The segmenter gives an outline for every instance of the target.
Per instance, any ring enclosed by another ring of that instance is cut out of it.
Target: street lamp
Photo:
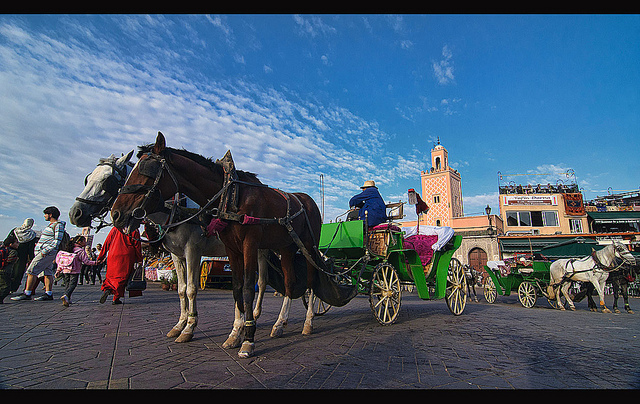
[[[491,237],[493,233],[493,231],[492,226],[490,212],[491,214],[491,208],[488,204],[485,208],[485,212],[487,216],[489,224],[488,232]]]

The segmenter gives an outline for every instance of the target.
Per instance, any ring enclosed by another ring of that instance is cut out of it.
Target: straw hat
[[[364,182],[363,186],[361,186],[361,189],[365,189],[366,188],[372,187],[376,188],[375,182],[372,180],[368,180]]]

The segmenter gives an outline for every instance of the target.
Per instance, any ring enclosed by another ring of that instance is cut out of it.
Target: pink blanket
[[[404,249],[411,249],[415,250],[418,254],[420,258],[421,262],[423,266],[427,265],[431,260],[434,252],[431,246],[438,241],[438,235],[414,235],[404,239]]]

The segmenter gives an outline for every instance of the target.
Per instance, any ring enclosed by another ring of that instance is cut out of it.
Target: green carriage
[[[489,275],[485,281],[484,286],[484,296],[488,303],[494,303],[496,299],[497,295],[508,296],[513,292],[517,292],[519,301],[523,307],[530,308],[534,306],[538,297],[542,296],[546,297],[550,305],[554,306],[554,301],[548,299],[547,287],[550,282],[550,274],[549,270],[551,262],[548,261],[514,260],[514,263],[500,266],[485,265],[485,270]]]
[[[356,287],[359,294],[369,295],[371,309],[378,322],[384,325],[392,324],[396,321],[400,309],[403,286],[414,285],[419,297],[424,300],[445,299],[450,310],[455,316],[463,313],[466,301],[466,281],[461,263],[452,256],[462,243],[462,237],[454,235],[443,248],[434,252],[429,263],[424,266],[416,250],[405,247],[404,232],[390,223],[370,230],[362,220],[347,221],[323,224],[319,244],[319,248],[335,277],[339,278],[342,283]]]

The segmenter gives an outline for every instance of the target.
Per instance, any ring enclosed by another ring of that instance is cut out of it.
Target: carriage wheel
[[[497,290],[494,284],[492,278],[488,277],[485,282],[484,287],[484,296],[488,303],[494,303],[497,296]]]
[[[369,298],[371,309],[378,322],[383,325],[389,325],[394,323],[397,319],[401,303],[401,287],[400,280],[396,271],[393,266],[388,263],[381,263],[374,268],[372,278],[370,283]]]
[[[450,311],[455,315],[460,315],[464,310],[466,304],[467,290],[467,284],[463,266],[458,259],[453,258],[450,260],[447,278],[447,282],[445,299]]]
[[[536,291],[534,286],[530,282],[524,281],[518,286],[518,294],[519,300],[523,307],[528,308],[532,308],[535,304],[537,297]]]
[[[320,299],[314,295],[312,305],[314,316],[320,316],[326,313],[331,307],[331,306]],[[310,290],[306,290],[302,297],[303,304],[306,310],[308,309],[309,291]]]
[[[210,263],[205,261],[206,262],[203,262],[201,267],[200,286],[201,290],[204,290],[206,287],[206,283],[210,269],[211,264]]]

